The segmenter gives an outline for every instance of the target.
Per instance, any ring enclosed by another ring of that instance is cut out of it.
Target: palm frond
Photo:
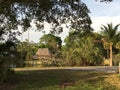
[[[103,38],[104,38],[110,42],[113,42],[119,39],[117,38],[120,38],[120,32],[118,32],[118,28],[120,25],[120,24],[119,24],[114,27],[113,28],[113,24],[111,23],[109,24],[106,25],[108,26],[102,25],[101,29],[102,31],[101,35],[102,33]]]

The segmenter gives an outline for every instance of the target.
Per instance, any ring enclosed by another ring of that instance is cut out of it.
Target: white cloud
[[[115,25],[120,24],[120,17],[91,17],[93,23],[92,26],[95,31],[95,32],[99,32],[100,30],[101,25],[105,25],[109,23],[113,23],[113,25]]]
[[[91,0],[83,0],[83,2],[85,2],[87,6],[90,10],[91,11],[90,15],[93,16],[120,16],[119,10],[120,12],[120,0],[114,0],[113,2],[109,3],[105,3],[95,2],[95,0],[89,1]]]

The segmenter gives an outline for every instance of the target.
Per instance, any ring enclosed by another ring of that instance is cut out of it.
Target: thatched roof
[[[35,59],[39,59],[48,57],[46,58],[51,57],[52,54],[50,52],[48,48],[39,48],[35,55],[32,57]]]
[[[41,56],[49,56],[50,54],[50,52],[48,48],[39,48],[37,52],[36,51],[36,55]]]

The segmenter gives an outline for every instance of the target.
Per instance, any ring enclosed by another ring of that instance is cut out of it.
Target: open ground
[[[0,85],[0,90],[120,90],[120,79],[119,74],[113,73],[114,69],[115,71],[117,67],[52,67],[50,68],[15,68],[15,75],[8,78],[6,82],[6,84]],[[109,74],[108,72],[109,70]]]

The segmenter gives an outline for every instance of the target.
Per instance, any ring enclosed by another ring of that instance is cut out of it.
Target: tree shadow
[[[100,71],[100,73],[92,71],[82,71],[66,70],[62,70],[59,69],[55,70],[31,70],[21,71],[17,71],[15,75],[11,77],[7,80],[7,83],[10,83],[11,86],[18,90],[22,90],[27,89],[27,90],[32,89],[37,89],[44,90],[44,88],[58,88],[60,89],[65,84],[69,86],[73,86],[79,83],[87,82],[91,82],[94,83],[106,77],[107,73],[101,73]]]

